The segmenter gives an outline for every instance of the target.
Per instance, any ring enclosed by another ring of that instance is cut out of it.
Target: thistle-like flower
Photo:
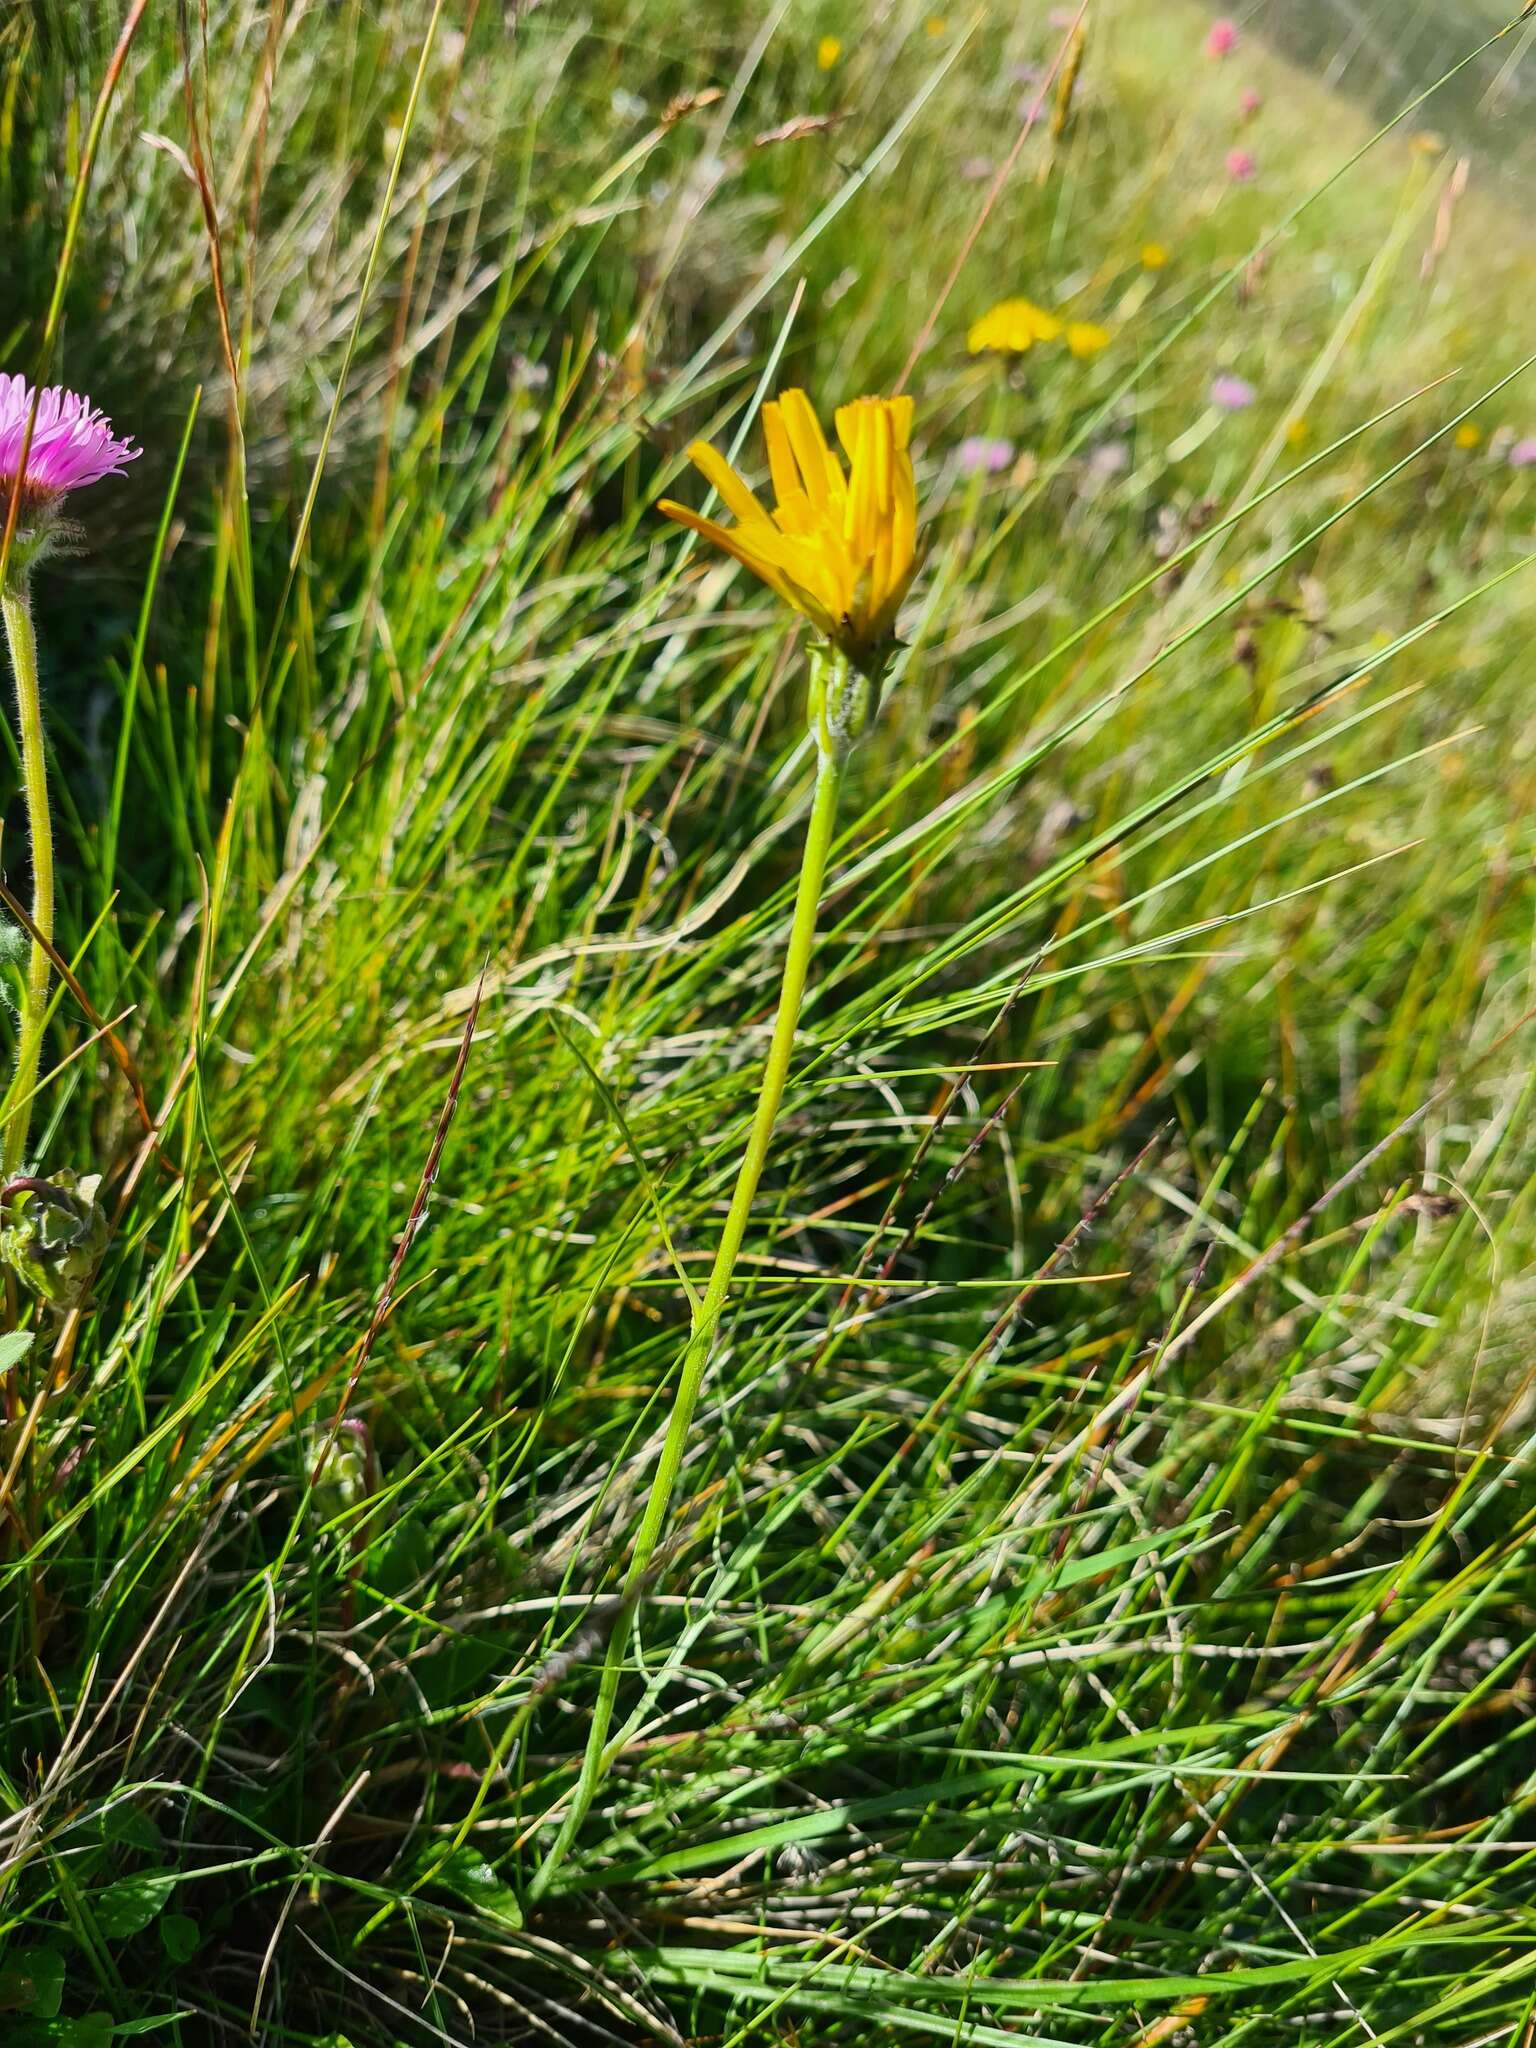
[[[912,416],[911,397],[863,397],[836,410],[836,428],[849,470],[830,447],[806,393],[791,389],[763,407],[762,419],[776,504],[771,515],[727,460],[708,443],[694,442],[687,453],[736,517],[729,527],[671,500],[661,500],[659,511],[705,538],[744,565],[811,623],[826,642],[862,674],[878,682],[892,651],[895,618],[916,570],[916,483],[908,447]]]
[[[24,529],[46,529],[66,494],[117,473],[142,452],[129,439],[116,437],[106,416],[86,398],[56,385],[39,393],[20,375],[0,373],[0,514],[5,510],[20,473]],[[36,423],[28,446],[27,431],[36,396]]]

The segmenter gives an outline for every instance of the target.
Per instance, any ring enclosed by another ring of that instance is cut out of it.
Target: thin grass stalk
[[[52,825],[48,792],[36,645],[26,573],[11,577],[0,590],[0,605],[15,681],[23,783],[32,860],[32,939],[20,1014],[16,1065],[7,1099],[3,1149],[0,1158],[7,1180],[24,1166],[51,979],[49,948],[53,939],[55,894]]]

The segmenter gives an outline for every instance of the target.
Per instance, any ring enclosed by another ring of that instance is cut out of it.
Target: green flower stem
[[[624,1578],[619,1613],[608,1642],[579,1779],[554,1842],[530,1884],[530,1899],[543,1895],[585,1819],[608,1764],[607,1741],[634,1616],[654,1553],[668,1520],[692,1422],[750,1216],[785,1087],[814,942],[818,909],[847,756],[856,735],[834,708],[851,694],[862,701],[869,685],[851,675],[840,657],[819,651],[813,655],[812,728],[818,743],[817,774],[774,1029],[743,1159],[705,1293],[696,1306],[658,1465]]]
[[[18,577],[14,571],[0,592],[0,604],[15,678],[24,793],[27,809],[33,882],[32,919],[37,933],[51,945],[54,926],[54,866],[36,646],[25,571]],[[51,976],[51,962],[46,946],[33,938],[20,1017],[16,1067],[8,1094],[3,1147],[3,1170],[7,1179],[19,1173],[25,1161]]]

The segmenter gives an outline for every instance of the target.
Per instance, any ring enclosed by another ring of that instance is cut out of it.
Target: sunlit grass
[[[237,7],[193,51],[191,133],[175,24],[152,9],[125,67],[71,269],[61,361],[151,453],[37,592],[61,837],[60,942],[99,1018],[116,1020],[160,1135],[71,995],[59,996],[33,1129],[46,1161],[105,1171],[120,1221],[92,1314],[62,1346],[50,1321],[7,1383],[1,2013],[22,2040],[103,2041],[105,2020],[171,2041],[747,2040],[1009,2042],[1523,2041],[1531,2023],[1530,1056],[1532,473],[1506,460],[1529,419],[1526,226],[1454,167],[1483,141],[1425,105],[1367,151],[1368,119],[1245,39],[1214,66],[1198,9],[1098,9],[1063,135],[1027,142],[943,303],[940,295],[1063,34],[1042,18],[810,13],[609,6],[594,21],[445,9],[405,127],[430,9],[347,4],[284,15],[267,105],[268,16]],[[696,1286],[713,1254],[767,1040],[811,775],[800,659],[765,593],[656,518],[696,433],[752,462],[764,396],[890,390],[935,310],[910,380],[927,543],[883,717],[853,757],[785,1112],[622,1688],[603,1788],[544,1897],[527,1895],[568,1804]],[[20,18],[0,30],[3,367],[32,367],[107,35]],[[970,358],[969,323],[1008,293],[1108,327],[1104,350]],[[210,167],[241,389],[230,391],[199,192],[149,130]],[[464,1078],[420,1231],[389,1278],[463,1054]],[[1006,469],[966,473],[966,436],[1009,441]],[[1254,386],[1247,410],[1210,405],[1222,371]]]

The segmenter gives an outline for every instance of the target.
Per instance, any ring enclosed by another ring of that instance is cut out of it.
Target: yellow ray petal
[[[700,470],[738,520],[745,522],[759,521],[767,523],[768,515],[752,491],[724,457],[709,442],[695,441],[688,446],[688,459]]]
[[[838,409],[835,415],[836,428],[849,462],[849,488],[843,530],[856,565],[867,563],[873,548],[877,512],[875,496],[876,472],[873,438],[876,431],[871,402],[860,400]]]
[[[781,533],[798,537],[808,537],[822,532],[826,520],[812,505],[806,493],[797,486],[791,493],[781,496],[774,509],[773,521]]]
[[[883,522],[887,522],[893,500],[894,439],[891,415],[888,407],[882,405],[872,416],[872,449],[876,506]]]
[[[666,517],[696,533],[749,569],[786,601],[796,602],[790,586],[775,564],[764,557],[758,548],[738,538],[739,529],[733,529],[707,518],[672,500],[661,500],[656,508]]]
[[[835,456],[828,446],[819,420],[807,395],[803,390],[791,388],[780,395],[779,409],[800,469],[804,487],[813,505],[820,509],[827,507],[831,493],[843,488],[843,474]]]
[[[850,489],[856,489],[858,484],[858,465],[861,442],[861,419],[867,400],[857,399],[835,409],[834,424],[838,439],[848,460]]]
[[[802,489],[801,474],[796,464],[788,432],[779,405],[769,402],[762,409],[762,422],[775,498],[781,511],[794,499],[805,497],[807,493]]]
[[[911,579],[915,558],[916,526],[916,497],[915,478],[910,458],[903,452],[898,461],[892,523],[893,580],[898,583],[902,595]]]

